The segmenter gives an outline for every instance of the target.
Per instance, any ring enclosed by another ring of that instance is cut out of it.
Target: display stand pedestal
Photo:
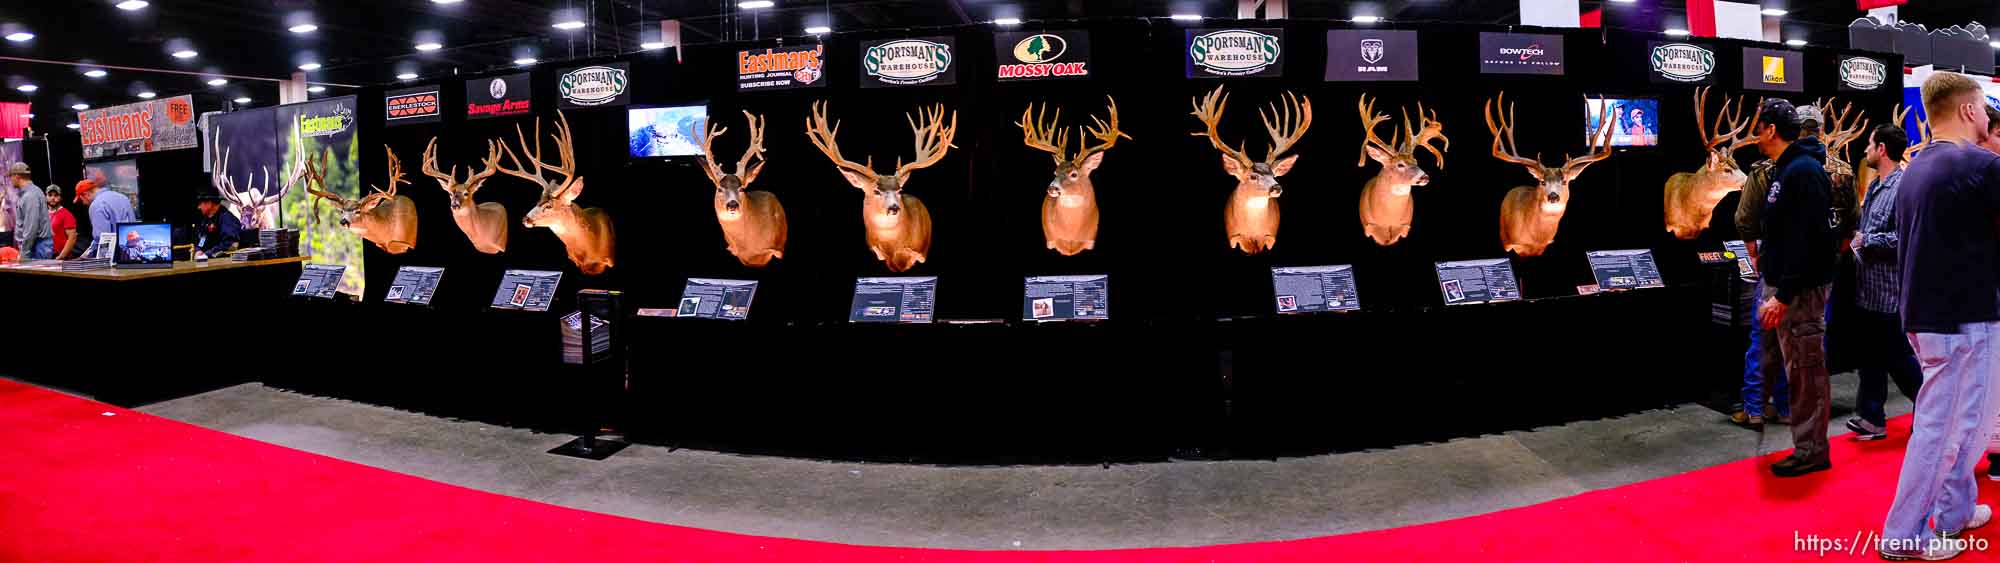
[[[584,314],[580,323],[582,375],[587,394],[595,385],[602,384],[607,391],[605,403],[616,404],[622,395],[626,370],[624,343],[617,331],[629,321],[622,315],[621,292],[594,290],[585,290],[578,293],[578,309]],[[620,441],[599,439],[597,435],[603,427],[596,416],[586,414],[582,436],[546,453],[598,461],[617,453],[630,444]],[[606,331],[605,337],[609,342],[608,350],[602,355],[594,353],[592,349],[598,330]],[[609,322],[600,329],[591,322],[592,316]],[[584,409],[586,413],[604,412],[597,409]]]
[[[550,454],[600,461],[614,455],[625,448],[630,444],[620,441],[600,439],[595,438],[595,432],[592,432],[546,452]]]

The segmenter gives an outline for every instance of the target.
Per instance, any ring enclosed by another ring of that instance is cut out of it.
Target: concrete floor
[[[1694,404],[1554,427],[1383,450],[1264,461],[1186,462],[1098,466],[945,467],[814,461],[635,446],[603,462],[594,462],[543,454],[571,437],[444,419],[247,384],[143,407],[145,412],[271,443],[477,489],[644,520],[759,535],[877,545],[988,549],[1089,549],[1192,545],[1290,539],[1409,525],[1489,512],[1697,469],[1790,447],[1789,427],[1772,425],[1761,435],[1731,426],[1717,412]],[[1853,402],[1856,377],[1835,376],[1835,435]],[[1891,416],[1909,412],[1909,401],[1892,393]]]

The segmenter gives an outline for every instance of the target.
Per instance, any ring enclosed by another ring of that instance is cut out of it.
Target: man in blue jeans
[[[1883,124],[1872,130],[1862,164],[1872,167],[1877,173],[1866,194],[1859,234],[1851,240],[1851,249],[1857,264],[1855,303],[1859,310],[1852,311],[1848,345],[1853,352],[1860,379],[1855,417],[1845,423],[1853,433],[1854,440],[1878,440],[1886,437],[1884,405],[1891,379],[1905,396],[1916,399],[1921,382],[1921,372],[1899,318],[1900,270],[1897,259],[1899,240],[1896,235],[1895,202],[1903,172],[1900,160],[1909,140],[1899,125]]]
[[[1741,408],[1730,416],[1730,421],[1739,426],[1760,431],[1766,421],[1786,421],[1789,417],[1789,389],[1782,361],[1763,362],[1767,347],[1778,347],[1777,334],[1763,328],[1753,319],[1749,333],[1750,341],[1745,354]],[[1763,208],[1775,161],[1767,159],[1752,165],[1740,194],[1740,201],[1734,217],[1738,233],[1744,240],[1754,270],[1763,233],[1762,220]],[[1773,296],[1772,290],[1762,283],[1761,276],[1753,291],[1752,317],[1757,305]],[[1776,406],[1772,416],[1764,416],[1767,397]]]

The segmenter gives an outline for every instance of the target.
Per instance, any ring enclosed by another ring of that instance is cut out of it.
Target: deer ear
[[[1106,153],[1102,152],[1097,152],[1086,158],[1082,164],[1082,170],[1087,175],[1097,169]]]
[[[1386,165],[1391,159],[1393,155],[1382,150],[1372,145],[1366,145],[1363,149],[1369,158],[1375,161]]]
[[[872,190],[875,186],[868,179],[856,173],[842,169],[841,173],[854,188],[865,190]]]
[[[1242,178],[1248,171],[1242,162],[1230,155],[1222,154],[1223,165],[1226,172],[1233,177]]]
[[[565,204],[573,204],[574,200],[578,197],[583,190],[584,186],[584,178],[578,177],[566,188],[559,194],[560,200]]]
[[[1295,163],[1298,156],[1295,154],[1279,160],[1272,168],[1274,177],[1286,175]]]
[[[750,166],[748,172],[738,171],[741,173],[739,179],[741,184],[746,186],[755,180],[764,166],[765,161],[760,161]]]

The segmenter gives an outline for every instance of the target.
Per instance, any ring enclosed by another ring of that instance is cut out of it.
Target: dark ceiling
[[[38,128],[74,122],[73,103],[103,106],[133,102],[141,90],[165,96],[194,92],[198,108],[216,108],[237,97],[249,97],[252,105],[276,104],[277,83],[305,61],[322,64],[308,79],[327,88],[321,95],[343,95],[354,86],[396,82],[399,73],[415,73],[425,77],[479,72],[512,65],[518,57],[534,57],[543,62],[635,51],[652,38],[658,19],[681,19],[688,43],[804,35],[808,26],[827,25],[837,33],[871,29],[967,24],[1011,16],[1027,20],[1171,15],[1191,12],[1213,17],[1234,16],[1235,0],[775,0],[775,8],[744,11],[735,0],[466,0],[442,4],[427,0],[151,0],[149,7],[127,12],[114,7],[118,0],[10,0],[0,10],[0,36],[23,30],[37,35],[26,42],[0,41],[0,101],[32,100]],[[1366,12],[1402,22],[1516,23],[1516,0],[1292,0],[1293,19],[1343,19]],[[1846,0],[1765,0],[1764,5],[1791,10],[1781,19],[1786,37],[1802,35],[1815,44],[1845,45],[1844,25],[1861,14]],[[1913,0],[1903,10],[1905,20],[1934,25],[2000,20],[2000,1]],[[1583,10],[1651,10],[1665,27],[1684,23],[1683,0],[1640,0],[1630,3],[1582,0]],[[551,27],[566,10],[588,26],[570,32]],[[315,23],[317,31],[297,35],[286,28],[301,23]],[[428,39],[444,48],[420,53],[413,46]],[[107,65],[106,77],[85,77],[91,65]],[[183,60],[168,54],[183,47],[200,53]],[[217,75],[231,77],[224,86],[206,84]],[[31,94],[16,87],[30,82],[40,88]]]

